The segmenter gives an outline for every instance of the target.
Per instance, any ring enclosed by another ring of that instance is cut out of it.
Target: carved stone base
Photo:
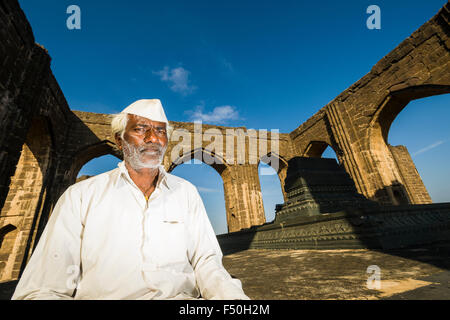
[[[274,222],[228,234],[219,235],[218,239],[224,253],[228,253],[252,248],[271,249],[346,249],[353,248],[392,249],[450,241],[450,202],[441,204],[415,205],[394,206],[340,211],[335,213],[306,217],[299,217],[286,222],[278,223]]]

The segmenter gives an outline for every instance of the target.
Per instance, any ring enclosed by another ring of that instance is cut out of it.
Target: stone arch
[[[276,172],[280,181],[280,184],[283,197],[284,201],[288,200],[287,199],[287,196],[284,188],[287,172],[288,166],[288,162],[286,158],[274,152],[268,152],[267,154],[262,156],[258,159],[258,163],[257,166],[259,167],[260,162],[262,162],[272,167]],[[278,165],[274,165],[273,161],[269,161],[274,158],[278,159],[277,164]]]
[[[167,168],[167,172],[170,172],[174,170],[176,166],[181,165],[181,164],[194,159],[201,161],[215,169],[221,177],[228,166],[224,158],[221,156],[203,147],[199,147],[183,154],[170,163]],[[214,161],[204,161],[204,156],[206,155]]]
[[[336,156],[339,156],[339,154],[334,146],[326,142],[322,141],[311,141],[307,146],[303,152],[302,154],[304,157],[321,158],[325,150],[329,147],[335,152]]]
[[[2,243],[2,242],[6,235],[7,234],[12,231],[17,229],[17,227],[9,223],[9,224],[6,225],[1,227],[0,230],[0,248]]]
[[[224,198],[227,218],[226,216],[228,230],[230,230],[230,225],[232,225],[234,220],[233,213],[229,209],[230,196],[227,197],[227,191],[225,181],[224,179],[229,179],[229,171],[227,170],[228,166],[225,160],[219,155],[203,147],[198,147],[200,148],[193,149],[181,155],[173,161],[168,165],[166,167],[167,172],[171,172],[178,166],[184,163],[195,159],[211,167],[219,174],[223,182]],[[207,160],[215,160],[213,161],[205,161],[204,156],[206,155],[210,158]]]
[[[10,250],[14,245],[15,240],[17,236],[17,231],[18,233],[17,227],[9,223],[0,228],[0,274],[2,274],[7,264],[8,259],[10,254]]]
[[[3,257],[4,253],[2,249],[4,247],[8,247],[7,245],[3,246],[4,240],[7,239],[7,235],[14,231],[15,230],[17,230],[17,227],[9,223],[8,224],[0,228],[0,256]],[[1,259],[0,257],[0,261],[4,261],[6,259]]]
[[[10,254],[2,260],[6,262],[1,271],[0,280],[7,279],[16,279],[19,275],[22,267],[31,255],[31,252],[35,242],[38,226],[43,213],[44,204],[49,186],[49,181],[50,177],[49,170],[51,166],[53,140],[48,119],[41,116],[36,116],[32,120],[24,142],[14,175],[11,179],[11,181],[5,203],[1,211],[0,224],[7,226],[10,224],[17,228],[9,238],[8,244]]]
[[[363,144],[363,148],[369,151],[374,165],[383,168],[378,170],[380,182],[385,188],[377,191],[376,197],[381,203],[404,204],[410,203],[415,204],[431,203],[431,199],[423,183],[405,146],[391,146],[388,142],[388,136],[390,128],[395,119],[403,109],[407,106],[410,101],[435,95],[450,93],[450,86],[446,85],[421,85],[419,86],[413,86],[390,92],[383,100],[372,117],[368,129],[368,138]]]
[[[266,189],[263,185],[268,183],[266,179],[271,179],[267,177],[264,178],[266,168],[263,167],[260,171],[261,162],[272,168],[276,173],[279,182],[281,194],[283,199],[282,202],[275,203],[275,206],[273,209],[266,212],[266,208],[264,207],[264,203],[262,207],[264,215],[266,221],[273,221],[271,214],[275,214],[275,208],[278,205],[287,201],[287,196],[284,188],[288,165],[287,160],[282,156],[275,152],[268,152],[267,154],[260,156],[257,163],[258,175],[258,181],[259,187],[261,191],[261,198],[263,202],[264,202],[263,195],[263,188]],[[271,182],[276,186],[276,181]],[[268,199],[266,194],[266,200]],[[266,201],[266,206],[268,204]]]
[[[387,139],[390,127],[395,119],[399,114],[407,105],[410,101],[431,96],[450,93],[450,85],[435,85],[430,84],[426,85],[413,86],[390,92],[383,100],[375,112],[370,122],[369,128],[370,132],[370,138],[369,143],[374,143],[373,138],[382,138],[387,144]]]
[[[228,222],[226,210],[226,202],[223,177],[219,172],[223,172],[219,165],[208,165],[202,158],[202,151],[198,149],[196,153],[192,152],[192,157],[189,157],[189,154],[179,158],[176,166],[173,162],[170,169],[170,173],[187,180],[195,185],[199,194],[200,194],[209,219],[216,234],[222,234],[227,233],[228,227]]]
[[[258,169],[256,164],[252,165],[248,164],[230,164],[220,155],[211,151],[204,147],[201,147],[191,150],[183,154],[170,163],[166,162],[165,168],[169,173],[178,165],[192,159],[196,159],[204,162],[215,169],[219,174],[223,181],[223,185],[228,232],[238,231],[256,225],[260,225],[264,223],[265,219],[260,186],[258,176]],[[213,161],[203,161],[206,154]]]
[[[83,166],[90,161],[95,158],[110,154],[122,160],[123,158],[122,154],[115,148],[115,144],[108,140],[105,140],[86,146],[80,149],[76,152],[72,162],[69,170],[66,174],[66,180],[69,185],[75,183],[77,175]]]

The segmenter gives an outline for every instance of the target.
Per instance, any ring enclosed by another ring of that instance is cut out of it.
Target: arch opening
[[[227,167],[226,162],[223,158],[216,154],[204,148],[197,148],[180,156],[168,166],[167,171],[171,172],[179,165],[188,162],[192,162],[192,164],[198,164],[203,163],[213,168],[221,176]],[[166,156],[170,153],[166,152]]]
[[[170,167],[170,172],[177,176],[185,179],[195,185],[203,201],[207,213],[213,228],[216,235],[223,234],[228,232],[228,225],[226,209],[224,187],[221,175],[223,172],[224,168],[206,164],[200,160],[201,158],[198,152],[191,154],[195,157],[190,158],[186,155],[179,160],[176,165]]]
[[[450,194],[446,191],[450,172],[447,161],[450,156],[450,130],[448,124],[450,117],[450,93],[413,100],[396,116],[387,133],[387,144],[390,149],[405,184],[409,187],[413,203],[450,202]],[[415,176],[415,181],[411,178]]]
[[[432,198],[425,185],[434,186],[434,181],[445,172],[447,165],[443,164],[439,166],[430,165],[437,160],[446,157],[437,155],[423,162],[417,155],[427,153],[432,149],[444,151],[449,155],[448,149],[443,148],[445,140],[429,134],[435,133],[439,122],[447,120],[450,114],[448,108],[450,100],[450,86],[432,85],[411,87],[390,93],[384,100],[374,115],[370,124],[368,146],[372,158],[378,169],[378,174],[382,188],[376,191],[375,197],[381,204],[421,204],[432,203]],[[440,105],[439,110],[440,117],[431,117],[429,110],[434,110],[432,105],[437,103]],[[425,174],[421,177],[422,173],[435,170],[438,166],[440,171],[434,178],[428,179]],[[450,132],[446,123],[440,129],[441,137],[448,137]],[[439,190],[445,190],[442,181]],[[440,196],[438,202],[443,202],[444,198]],[[424,137],[428,137],[429,141],[425,142]],[[422,141],[422,147],[417,143]],[[433,189],[434,194],[438,188]]]
[[[279,180],[280,188],[284,201],[288,200],[284,189],[285,181],[287,173],[288,165],[288,161],[283,157],[275,153],[269,152],[268,154],[263,156],[259,159],[258,166],[258,172],[259,176],[264,175],[262,176],[277,174]]]
[[[78,173],[76,178],[76,182],[82,181],[96,175],[115,169],[121,160],[114,155],[106,154],[92,159],[83,165]]]
[[[71,164],[70,169],[67,175],[67,184],[70,185],[76,182],[82,175],[90,176],[99,174],[110,170],[116,167],[118,162],[123,159],[121,154],[114,148],[115,144],[107,140],[83,148],[77,152],[72,163]]]
[[[333,158],[339,163],[340,163],[339,159],[335,150],[328,143],[321,141],[311,141],[306,148],[304,153],[303,155],[304,157],[321,158]]]
[[[277,173],[276,170],[269,165],[265,162],[261,160],[258,166],[258,173],[263,204],[266,222],[271,223],[275,218],[275,209],[277,205],[284,203],[284,191],[282,187],[281,178]]]

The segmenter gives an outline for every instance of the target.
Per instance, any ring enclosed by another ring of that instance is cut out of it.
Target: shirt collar
[[[168,174],[164,168],[161,164],[158,168],[159,170],[158,180],[156,184],[157,188],[163,185],[169,189],[170,189],[170,186],[167,180],[168,180]],[[127,179],[131,182],[133,181],[132,180],[125,165],[125,161],[123,161],[118,163],[119,173],[116,181],[116,185],[123,178]]]

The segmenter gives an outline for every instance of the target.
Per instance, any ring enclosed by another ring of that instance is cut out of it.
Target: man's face
[[[125,161],[134,169],[151,168],[156,168],[162,163],[163,157],[167,147],[167,132],[166,123],[163,122],[153,121],[146,118],[130,114],[128,117],[128,121],[124,133],[124,138],[116,137],[116,140],[119,147],[123,152]]]

